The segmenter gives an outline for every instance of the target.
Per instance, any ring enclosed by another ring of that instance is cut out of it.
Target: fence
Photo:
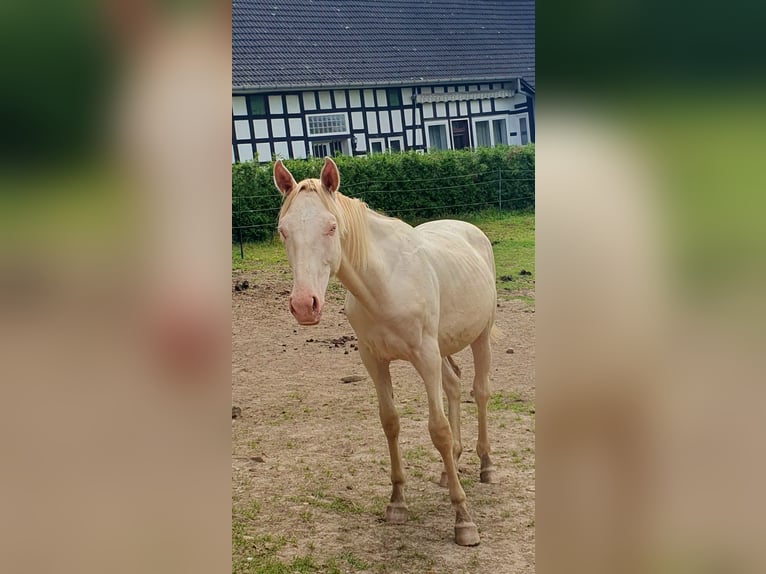
[[[534,209],[534,170],[500,169],[491,172],[475,173],[424,179],[365,181],[340,186],[344,195],[362,200],[370,207],[391,216],[410,220],[414,214],[421,219],[433,218],[494,208],[506,210]],[[278,214],[281,201],[281,195],[275,190],[255,195],[244,195],[234,196],[233,221],[242,221],[244,215],[256,214],[261,222],[232,226],[233,240],[239,243],[240,255],[244,259],[243,232],[251,238],[269,236],[276,232]],[[398,194],[415,194],[423,200],[415,207],[396,207]],[[266,207],[257,206],[253,209],[243,209],[254,200],[259,203],[272,203]],[[418,182],[432,184],[427,188],[417,187]],[[449,180],[449,185],[432,185],[440,182]]]

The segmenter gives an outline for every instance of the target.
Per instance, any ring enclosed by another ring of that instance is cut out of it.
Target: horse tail
[[[454,360],[451,355],[447,355],[446,359],[448,363],[455,375],[459,378],[461,377],[461,370]]]
[[[490,339],[493,343],[497,341],[499,337],[503,336],[503,334],[502,330],[497,327],[496,324],[493,324],[490,333]]]

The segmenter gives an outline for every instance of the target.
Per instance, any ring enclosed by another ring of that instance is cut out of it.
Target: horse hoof
[[[480,540],[477,527],[474,522],[463,522],[455,525],[455,541],[458,545],[465,546],[475,546],[480,544]]]
[[[445,488],[447,488],[449,483],[448,482],[448,476],[446,472],[442,471],[439,483],[440,487]]]
[[[497,473],[494,468],[488,468],[480,471],[480,482],[488,484],[497,484],[499,481]]]
[[[389,503],[386,508],[385,513],[385,518],[386,522],[394,524],[403,524],[407,522],[408,516],[408,508],[402,503]]]

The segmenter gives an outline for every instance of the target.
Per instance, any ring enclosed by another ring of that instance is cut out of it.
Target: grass
[[[482,229],[493,244],[499,299],[518,299],[530,305],[534,305],[534,298],[529,292],[534,290],[535,266],[535,214],[530,212],[513,213],[490,210],[479,213],[452,217],[472,223]],[[262,272],[290,274],[290,269],[285,256],[284,247],[278,239],[274,238],[270,240],[256,243],[244,243],[243,248],[244,258],[241,257],[239,244],[232,245],[232,268],[234,272],[251,273],[258,274]],[[522,270],[528,271],[532,275],[519,275]],[[341,289],[333,284],[334,289]],[[411,221],[416,224],[422,221]]]
[[[491,395],[487,405],[487,411],[510,411],[519,414],[535,414],[535,409],[534,404],[523,400],[518,394],[511,392],[506,393],[498,392]]]
[[[414,408],[410,405],[404,405],[401,409],[400,415],[405,416],[410,416],[415,415],[416,412]]]
[[[403,454],[404,459],[412,462],[421,461],[428,461],[433,462],[441,460],[436,453],[435,455],[435,450],[419,445],[412,448],[405,450]]]
[[[254,521],[261,510],[261,504],[257,501],[251,501],[245,505],[242,505],[238,510],[238,515],[243,519],[250,521]]]
[[[279,558],[279,552],[289,545],[294,545],[295,541],[282,536],[248,534],[247,525],[234,513],[232,527],[232,574],[305,574],[309,573],[336,574],[369,570],[370,565],[347,551],[320,561],[313,553],[313,548],[306,554],[286,559]]]
[[[350,553],[342,553],[338,558],[348,563],[352,567],[361,570],[369,569],[370,565],[362,560],[355,557]]]
[[[502,298],[511,298],[533,303],[535,299],[522,292],[534,290],[535,266],[535,213],[512,213],[488,211],[460,218],[473,224],[483,230],[493,244],[498,290],[498,295]],[[532,275],[520,275],[521,270],[529,271]],[[502,277],[509,277],[513,279],[502,281]]]
[[[362,514],[369,511],[363,508],[354,502],[350,501],[338,496],[326,496],[322,491],[316,491],[313,496],[307,498],[308,505],[343,514]]]
[[[268,241],[244,243],[243,248],[241,253],[239,244],[232,244],[232,267],[233,271],[247,272],[264,271],[275,272],[289,272],[290,270],[286,257],[284,247],[278,239],[274,238]]]

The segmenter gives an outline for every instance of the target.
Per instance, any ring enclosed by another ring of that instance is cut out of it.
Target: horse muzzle
[[[319,323],[321,318],[323,303],[314,293],[305,293],[291,295],[289,299],[289,307],[292,314],[300,325],[315,325]]]

